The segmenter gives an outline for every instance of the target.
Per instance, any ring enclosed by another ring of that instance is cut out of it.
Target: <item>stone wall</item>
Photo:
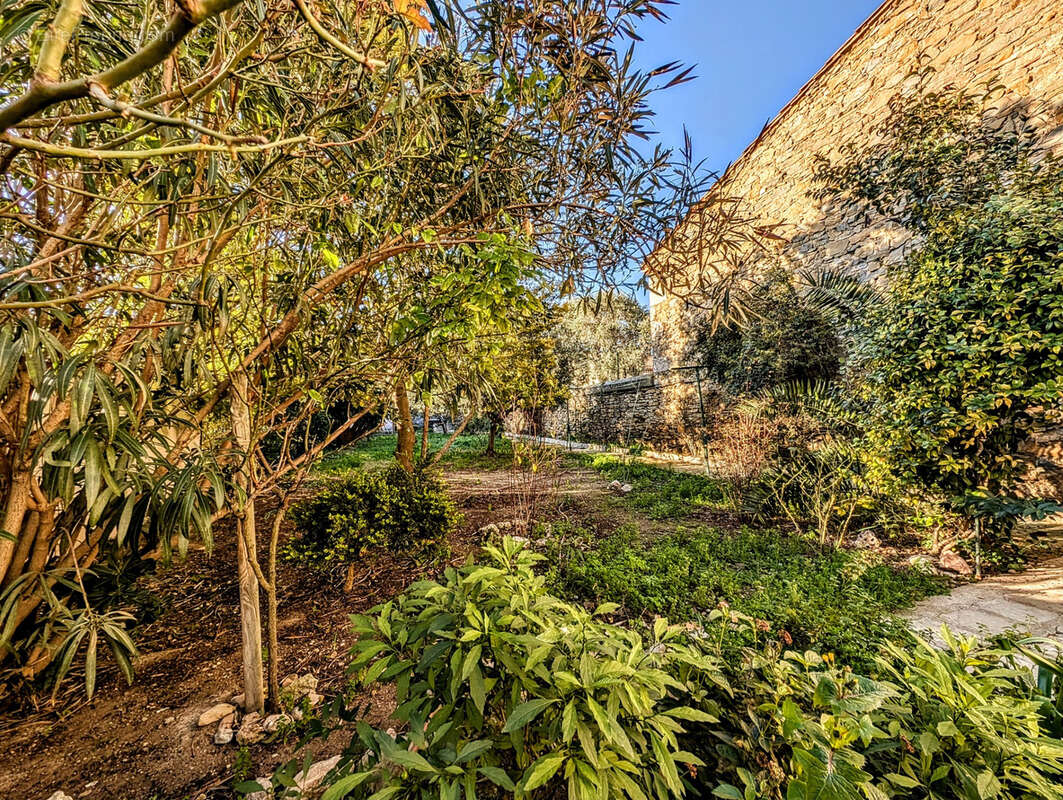
[[[717,394],[707,382],[702,381],[699,395],[699,375],[693,370],[677,369],[642,375],[590,387],[572,390],[568,403],[543,415],[542,434],[556,438],[625,445],[646,443],[657,449],[683,453],[697,453],[705,421],[718,402]]]
[[[846,145],[864,143],[885,117],[889,99],[914,83],[913,70],[930,66],[929,90],[951,85],[974,90],[991,82],[1001,85],[1001,108],[1024,102],[1042,110],[1041,122],[1047,143],[1063,142],[1063,0],[887,0],[789,103],[729,169],[707,199],[732,197],[761,225],[768,226],[785,241],[776,245],[779,260],[791,266],[848,267],[874,277],[887,264],[901,260],[910,244],[905,232],[881,220],[846,216],[841,208],[809,198],[816,155],[837,156]],[[651,319],[656,343],[655,370],[672,367],[685,362],[692,317],[699,313],[694,303],[680,293],[651,295]],[[686,262],[671,266],[692,277],[710,268],[711,252],[683,256]],[[697,211],[672,235],[701,237]]]

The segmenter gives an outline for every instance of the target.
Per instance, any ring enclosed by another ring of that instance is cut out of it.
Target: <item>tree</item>
[[[645,372],[650,349],[648,312],[632,298],[619,292],[601,292],[592,297],[565,302],[559,310],[559,323],[556,329],[556,348],[559,365],[559,379],[564,386],[586,386]]]
[[[400,298],[403,258],[421,252],[444,258],[533,234],[535,259],[556,284],[605,274],[645,252],[683,210],[657,190],[669,180],[671,156],[659,148],[643,159],[632,140],[642,135],[651,92],[683,76],[672,64],[653,74],[636,73],[618,45],[640,18],[660,15],[659,0],[607,4],[553,0],[532,8],[501,1],[474,6],[340,2],[318,12],[304,3],[176,3],[159,19],[154,3],[93,6],[65,0],[53,14],[38,4],[3,5],[4,50],[13,54],[3,79],[0,131],[0,259],[5,264],[0,302],[0,474],[5,489],[0,557],[0,660],[16,659],[26,676],[37,675],[78,631],[112,631],[103,607],[80,613],[73,573],[87,579],[103,553],[120,551],[133,558],[185,549],[191,535],[211,543],[213,522],[273,488],[306,461],[258,462],[261,441],[316,411],[331,394],[353,384],[372,407],[395,390],[394,367],[417,341],[374,326]],[[627,199],[633,192],[648,199],[631,215]],[[250,592],[242,612],[254,617]],[[112,636],[120,662],[124,645]]]
[[[839,373],[843,348],[837,329],[816,302],[805,294],[792,276],[777,270],[769,273],[761,285],[754,290],[749,300],[749,314],[744,324],[714,325],[711,317],[702,319],[693,338],[688,359],[707,368],[707,375],[734,394],[753,393],[790,383],[808,384],[833,380]]]

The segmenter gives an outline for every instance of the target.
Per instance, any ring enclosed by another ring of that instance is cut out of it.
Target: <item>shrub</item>
[[[838,374],[843,350],[838,334],[826,316],[799,294],[790,276],[781,270],[774,270],[767,275],[763,285],[754,291],[750,299],[749,318],[739,325],[716,327],[711,319],[704,321],[695,332],[689,359],[705,368],[708,376],[734,394],[755,393],[766,388],[795,381],[830,380]]]
[[[533,568],[537,558],[508,539],[486,550],[490,563],[447,570],[442,581],[417,583],[396,599],[352,619],[357,638],[351,666],[363,688],[385,683],[395,694],[400,733],[378,731],[362,721],[335,769],[326,777],[322,800],[348,798],[469,800],[473,797],[588,800],[666,798],[687,795],[745,800],[881,800],[892,798],[1063,800],[1063,743],[1049,735],[1059,716],[1026,669],[1015,666],[1015,650],[944,635],[949,648],[942,652],[906,632],[884,651],[871,678],[838,664],[832,654],[796,653],[771,642],[742,650],[739,658],[722,658],[719,630],[759,627],[754,619],[716,610],[704,626],[671,626],[662,618],[642,632],[604,621],[609,605],[592,612],[549,595]],[[294,760],[276,772],[271,784],[283,795],[300,763]],[[346,718],[358,713],[336,702],[333,710]],[[329,736],[326,718],[314,735]],[[244,792],[260,788],[249,783],[235,787]]]
[[[747,651],[741,672],[733,678],[734,694],[706,706],[722,720],[708,738],[687,744],[709,762],[706,790],[722,798],[820,798],[826,800],[903,797],[975,800],[982,798],[1058,800],[1063,797],[1063,744],[1048,733],[1058,715],[1038,692],[1029,670],[1016,667],[1008,650],[978,644],[974,638],[955,638],[943,630],[947,646],[943,651],[910,634],[889,645],[877,664],[878,678],[864,677],[816,652]]]
[[[427,472],[406,473],[400,466],[393,465],[377,471],[351,471],[338,480],[330,481],[313,498],[292,507],[291,516],[302,536],[289,544],[288,552],[293,557],[319,564],[352,564],[375,550],[397,553],[416,553],[442,542],[457,524],[458,516],[439,478]]]
[[[394,683],[398,705],[395,715],[406,727],[397,737],[362,726],[348,753],[352,764],[364,757],[363,767],[337,780],[324,796],[434,798],[512,797],[629,798],[636,800],[683,795],[685,767],[701,763],[677,744],[687,722],[711,722],[711,716],[690,706],[701,699],[704,685],[725,686],[715,660],[684,640],[682,629],[659,622],[648,637],[601,620],[609,606],[591,612],[546,594],[543,579],[532,572],[537,557],[507,538],[499,548],[487,547],[490,564],[447,570],[442,583],[422,582],[370,614],[351,617],[357,638],[352,666],[366,687],[379,681]]]
[[[597,602],[617,601],[630,616],[662,614],[689,620],[708,614],[722,604],[769,624],[769,638],[782,637],[800,648],[816,647],[837,652],[842,659],[861,666],[871,666],[875,644],[904,629],[889,612],[945,588],[942,580],[913,569],[895,569],[873,553],[820,548],[807,538],[782,535],[774,531],[743,530],[736,533],[701,527],[656,537],[649,543],[639,543],[637,530],[625,526],[603,541],[568,540],[549,576],[560,593]],[[753,632],[746,627],[724,631],[728,650],[751,643]]]

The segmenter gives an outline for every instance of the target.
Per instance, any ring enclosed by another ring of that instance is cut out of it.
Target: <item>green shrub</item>
[[[351,471],[341,479],[329,482],[313,497],[293,507],[290,515],[302,536],[289,544],[289,556],[321,564],[352,564],[373,551],[419,552],[443,541],[456,525],[458,516],[439,478],[427,472],[406,473],[400,466],[393,466],[377,471]]]
[[[685,640],[682,629],[659,622],[648,637],[601,620],[610,607],[591,612],[546,594],[543,579],[532,572],[537,557],[507,538],[499,548],[487,547],[490,564],[447,570],[442,583],[422,582],[370,614],[351,617],[357,640],[352,665],[365,687],[381,681],[394,684],[398,706],[394,716],[405,724],[396,737],[362,726],[348,753],[352,765],[365,758],[357,772],[338,778],[325,794],[325,798],[376,796],[413,798],[540,797],[660,799],[683,795],[686,766],[701,763],[677,744],[686,724],[713,720],[690,705],[701,701],[704,685],[725,686],[716,661]]]
[[[758,798],[842,800],[901,798],[1052,800],[1063,798],[1063,743],[1048,733],[1058,715],[1038,692],[1030,670],[1015,667],[1011,651],[977,644],[975,639],[955,638],[943,630],[947,645],[943,651],[910,634],[891,644],[877,663],[877,679],[866,678],[814,652],[747,651],[742,671],[732,679],[735,692],[705,706],[722,720],[706,738],[687,744],[711,764],[704,777],[705,794],[741,800]]]
[[[873,553],[823,548],[806,538],[746,529],[735,532],[700,527],[657,537],[643,544],[636,529],[624,526],[606,540],[568,538],[550,575],[553,584],[563,595],[620,603],[629,615],[661,614],[689,621],[722,605],[770,624],[771,637],[780,636],[799,647],[816,647],[835,652],[849,662],[868,667],[874,655],[873,644],[899,632],[903,627],[889,612],[945,588],[943,580],[914,569],[895,569]],[[728,648],[750,643],[751,631],[743,627],[726,633]]]
[[[593,612],[551,596],[532,568],[538,559],[508,539],[486,550],[490,563],[447,570],[441,582],[418,582],[394,600],[352,619],[356,640],[351,668],[361,689],[383,684],[396,697],[401,733],[377,731],[363,721],[323,787],[322,800],[346,798],[460,800],[512,797],[547,800],[661,799],[686,795],[744,800],[886,800],[896,798],[955,800],[1063,800],[1063,743],[1048,734],[1059,717],[1027,669],[1015,666],[1014,651],[945,636],[949,648],[942,652],[906,632],[884,651],[873,678],[859,675],[829,654],[791,652],[770,641],[741,651],[738,658],[724,658],[719,630],[759,629],[756,619],[717,610],[700,626],[671,626],[662,618],[641,632],[602,620],[615,609],[606,605]],[[291,787],[300,761],[292,761],[274,773],[273,788]],[[332,710],[343,718],[357,718],[337,701]],[[314,735],[331,735],[326,716]],[[258,784],[244,783],[237,791],[257,791]]]

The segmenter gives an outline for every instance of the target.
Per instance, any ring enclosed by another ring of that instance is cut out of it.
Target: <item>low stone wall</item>
[[[699,374],[695,369],[681,368],[646,374],[590,387],[574,389],[567,404],[545,413],[542,420],[542,433],[552,437],[621,445],[642,444],[659,450],[680,453],[698,453],[708,417],[718,405],[719,397],[712,384],[702,379],[699,392]]]

